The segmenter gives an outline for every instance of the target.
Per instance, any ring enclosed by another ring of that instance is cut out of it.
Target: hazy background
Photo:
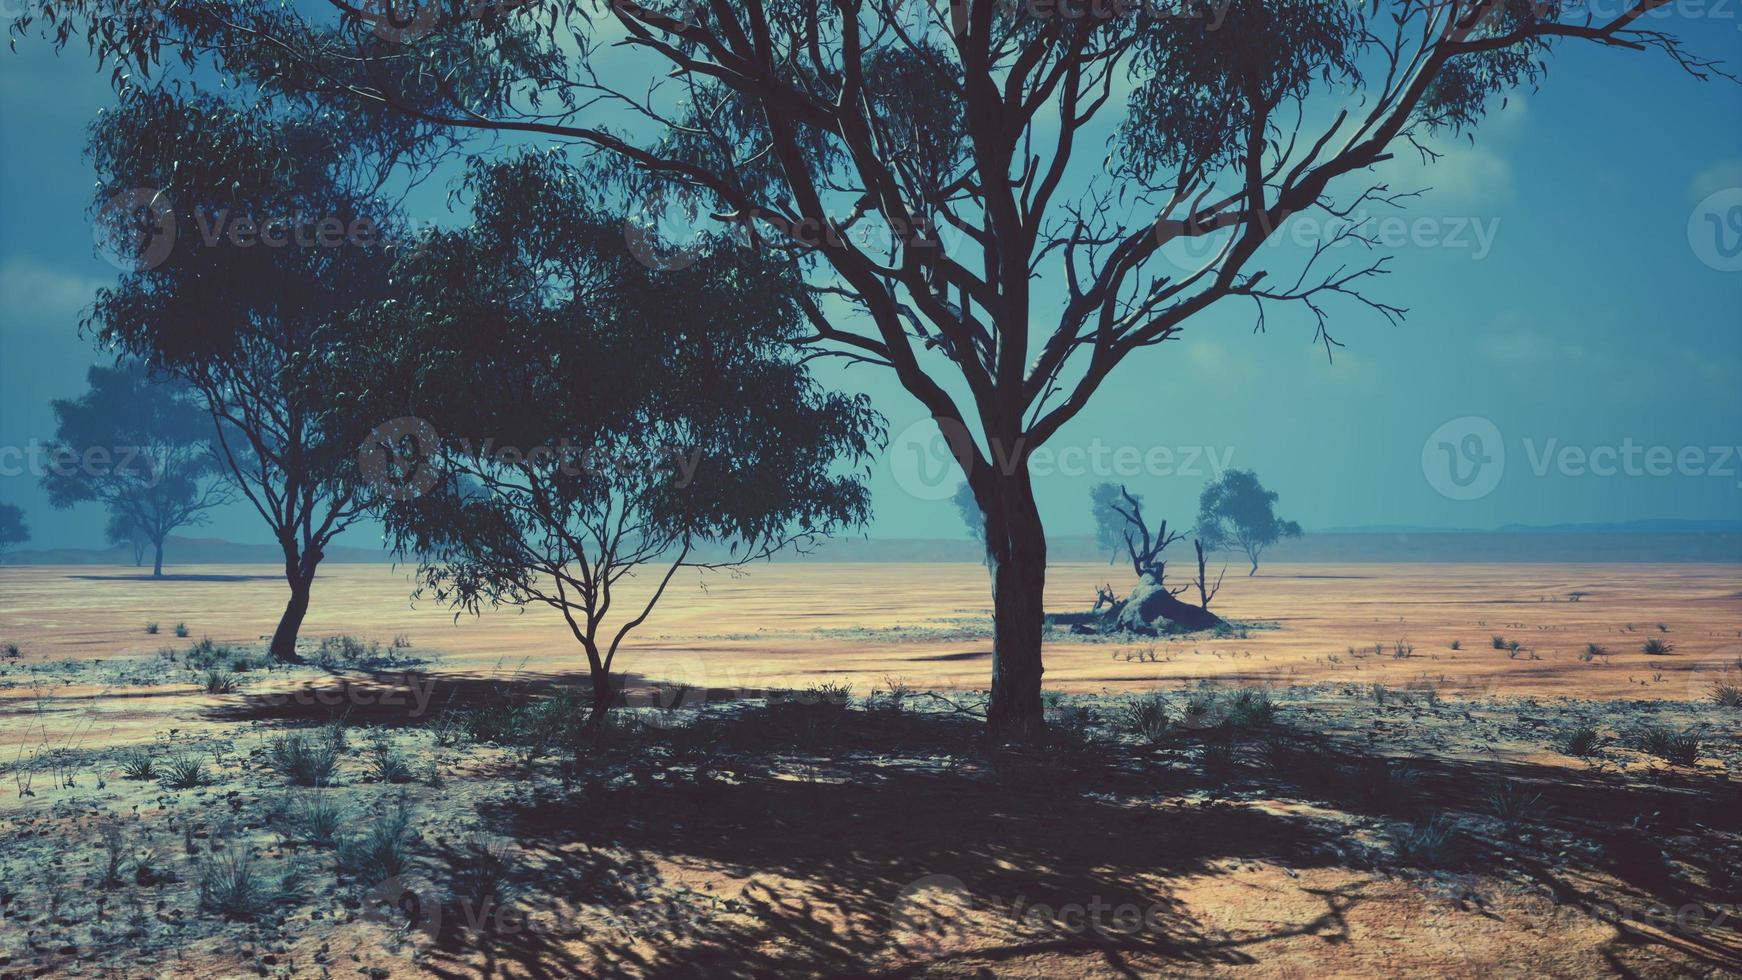
[[[1742,85],[1691,80],[1663,58],[1572,45],[1557,53],[1542,91],[1520,94],[1431,168],[1400,161],[1385,168],[1394,190],[1432,187],[1403,217],[1428,219],[1441,245],[1403,244],[1371,294],[1411,311],[1399,328],[1353,307],[1340,307],[1332,329],[1347,346],[1329,363],[1302,311],[1271,318],[1267,334],[1254,334],[1250,306],[1225,305],[1192,322],[1181,339],[1128,359],[1085,411],[1049,445],[1058,454],[1036,481],[1050,533],[1088,532],[1087,488],[1109,478],[1148,495],[1153,512],[1187,522],[1215,461],[1255,470],[1281,497],[1280,512],[1309,529],[1387,525],[1456,528],[1652,519],[1735,520],[1742,514],[1742,290],[1742,261],[1723,258],[1742,241],[1714,242],[1701,210],[1742,208]],[[49,399],[82,393],[84,371],[98,356],[77,331],[80,312],[115,271],[94,252],[88,214],[94,178],[82,157],[85,128],[112,99],[107,76],[78,48],[56,57],[41,43],[0,56],[0,447],[21,447],[54,434]],[[892,451],[874,470],[875,537],[961,537],[963,528],[947,496],[956,479],[929,480],[914,454],[929,448],[932,429],[890,376],[864,367],[826,370],[831,381],[870,392],[891,425]],[[1478,499],[1454,500],[1437,489],[1422,447],[1443,424],[1469,415],[1490,420],[1504,452],[1504,475]],[[1719,473],[1566,474],[1537,460],[1564,447],[1621,449],[1628,444],[1677,452],[1697,446]],[[101,509],[51,510],[32,474],[0,473],[0,499],[23,506],[37,547],[101,547]],[[1678,31],[1696,51],[1742,69],[1742,7],[1709,5],[1650,26]],[[264,530],[251,510],[235,505],[186,535],[264,543]],[[413,199],[414,217],[448,222],[440,187]],[[342,541],[367,548],[378,535],[365,525]]]

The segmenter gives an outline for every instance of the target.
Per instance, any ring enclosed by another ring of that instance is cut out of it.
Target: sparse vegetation
[[[1444,813],[1425,821],[1420,821],[1392,832],[1393,849],[1399,860],[1407,863],[1430,867],[1439,867],[1450,863],[1455,855],[1456,845],[1461,827],[1457,820]]]
[[[185,638],[190,635],[188,626],[183,622],[177,622],[173,629],[174,635],[179,638]]]
[[[231,672],[216,668],[210,668],[204,674],[203,686],[206,693],[211,694],[227,694],[236,692],[240,687],[240,680]]]
[[[1152,744],[1159,742],[1167,735],[1169,721],[1166,702],[1160,694],[1148,694],[1122,702],[1115,714],[1115,725],[1121,731]]]
[[[1694,731],[1679,732],[1659,726],[1648,726],[1640,732],[1640,745],[1647,753],[1676,765],[1691,766],[1698,761],[1701,751],[1701,741]]]
[[[159,624],[155,621],[146,623],[145,628],[145,632],[149,635],[157,635],[160,631]]]
[[[1494,634],[1491,638],[1491,644],[1493,649],[1498,650],[1504,650],[1508,649],[1508,642],[1504,636],[1500,634]]]
[[[148,748],[137,747],[122,751],[117,761],[124,779],[149,780],[157,777],[156,759]]]
[[[204,910],[235,919],[251,919],[270,908],[277,896],[257,869],[246,850],[226,850],[210,856],[201,866],[198,887],[199,906]]]
[[[1642,652],[1649,655],[1668,655],[1675,649],[1672,644],[1657,637],[1650,637],[1642,645]]]
[[[385,739],[380,739],[372,743],[365,758],[366,770],[369,778],[379,782],[396,784],[412,782],[415,778],[409,761],[397,748]]]
[[[1581,660],[1585,662],[1591,662],[1597,658],[1607,656],[1606,648],[1599,644],[1595,643],[1588,643],[1585,648],[1584,652],[1581,656]]]
[[[1461,640],[1453,639],[1449,645],[1449,649],[1456,651],[1461,649]]]
[[[272,742],[268,750],[268,758],[273,768],[293,785],[305,787],[321,787],[331,785],[337,770],[342,744],[331,730],[319,732],[300,731],[280,736]]]
[[[1715,679],[1712,683],[1710,695],[1713,702],[1721,707],[1734,708],[1742,707],[1742,685],[1735,679],[1726,676]]]
[[[184,789],[195,788],[205,785],[210,781],[205,762],[199,756],[188,753],[179,753],[166,760],[160,770],[162,782],[166,787],[174,789]]]
[[[344,820],[344,811],[333,797],[321,792],[298,796],[285,811],[286,838],[294,842],[322,846],[333,846],[338,843]]]
[[[1487,798],[1489,809],[1494,816],[1509,832],[1513,832],[1536,816],[1541,810],[1542,793],[1531,791],[1515,781],[1508,780],[1493,790]]]
[[[366,888],[402,874],[410,867],[411,816],[407,802],[402,798],[380,817],[368,821],[365,829],[359,836],[344,841],[340,844],[338,863],[342,872]]]
[[[1567,755],[1582,758],[1588,758],[1598,755],[1606,741],[1596,727],[1586,724],[1579,724],[1565,731],[1556,742],[1556,749]]]

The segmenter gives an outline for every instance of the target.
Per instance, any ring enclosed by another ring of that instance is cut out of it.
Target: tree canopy
[[[1274,509],[1278,494],[1263,487],[1253,471],[1230,469],[1220,478],[1207,485],[1200,495],[1197,533],[1204,546],[1213,550],[1237,549],[1245,553],[1251,564],[1249,575],[1256,573],[1259,558],[1264,550],[1281,539],[1301,537],[1302,532],[1298,523],[1277,518]]]

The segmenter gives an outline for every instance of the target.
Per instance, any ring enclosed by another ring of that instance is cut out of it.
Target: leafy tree
[[[315,572],[331,540],[361,517],[368,502],[356,474],[357,448],[370,428],[336,384],[351,334],[347,320],[385,295],[391,258],[379,242],[392,229],[391,210],[365,192],[371,184],[346,136],[325,119],[164,90],[128,90],[119,106],[94,123],[87,152],[99,176],[99,220],[143,259],[112,288],[100,291],[88,322],[102,342],[188,383],[215,424],[215,449],[230,482],[263,518],[281,548],[290,598],[269,646],[276,659],[296,660],[296,636],[309,605]],[[158,241],[135,237],[138,209],[108,209],[106,203],[137,188],[155,188],[144,217],[173,230],[171,250],[157,255]]]
[[[127,545],[131,547],[135,567],[142,565],[145,553],[151,549],[151,542],[146,534],[132,523],[126,514],[111,512],[105,528],[105,539],[112,545]]]
[[[4,559],[5,551],[13,545],[23,543],[30,540],[30,531],[23,518],[23,511],[15,505],[0,502],[0,559]]]
[[[1123,498],[1128,496],[1123,487],[1109,482],[1102,482],[1092,487],[1090,492],[1092,516],[1095,524],[1097,549],[1108,553],[1110,564],[1116,562],[1121,548],[1126,545],[1125,534],[1128,528],[1127,518],[1120,509]],[[1131,498],[1140,505],[1141,495]]]
[[[1296,522],[1279,519],[1273,510],[1279,494],[1265,489],[1251,470],[1228,470],[1221,478],[1207,485],[1199,497],[1198,535],[1205,547],[1214,550],[1236,549],[1245,553],[1251,563],[1250,576],[1257,572],[1259,556],[1267,547],[1284,538],[1299,538],[1303,532]]]
[[[371,386],[376,414],[400,413],[409,439],[388,434],[369,447],[403,490],[384,510],[388,535],[398,552],[419,559],[421,592],[467,612],[495,604],[550,606],[563,615],[591,668],[595,724],[610,704],[616,658],[626,637],[648,618],[678,569],[736,566],[866,521],[870,504],[862,470],[881,440],[882,424],[863,399],[823,391],[793,351],[805,328],[793,278],[783,265],[737,249],[693,271],[654,272],[630,255],[617,220],[599,209],[584,180],[551,155],[530,155],[474,173],[475,224],[464,232],[431,234],[398,270],[402,299],[380,312],[359,392]],[[639,590],[621,583],[645,568],[653,575]]]
[[[1632,0],[1600,16],[1576,5],[1449,0],[1380,0],[1367,4],[1251,0],[1166,7],[1073,0],[1037,5],[995,0],[871,0],[830,4],[784,0],[550,0],[535,4],[432,0],[397,5],[229,0],[174,4],[141,18],[107,0],[39,0],[13,26],[63,43],[78,36],[116,64],[148,68],[174,58],[325,107],[339,125],[375,143],[413,143],[430,163],[472,135],[533,134],[591,145],[617,160],[624,189],[665,214],[723,224],[767,254],[790,256],[815,292],[804,301],[815,349],[888,368],[941,426],[985,515],[995,603],[990,726],[1040,725],[1046,543],[1027,460],[1081,411],[1114,369],[1134,353],[1164,344],[1218,303],[1252,303],[1261,327],[1275,308],[1301,310],[1329,351],[1330,301],[1346,301],[1393,320],[1403,311],[1361,292],[1386,262],[1360,255],[1381,243],[1344,215],[1406,200],[1372,178],[1372,167],[1400,152],[1433,155],[1433,138],[1470,133],[1491,103],[1542,80],[1552,45],[1565,40],[1660,51],[1702,79],[1715,70],[1667,34],[1637,26],[1666,0]],[[1292,217],[1329,221],[1307,250],[1262,249]],[[600,57],[625,47],[643,56],[637,64]]]
[[[155,380],[136,362],[109,368],[94,366],[87,372],[88,392],[76,400],[55,400],[52,405],[57,421],[56,438],[47,450],[52,463],[42,482],[54,507],[68,508],[82,502],[100,502],[108,511],[110,541],[140,539],[154,551],[153,577],[162,577],[164,540],[176,528],[204,523],[209,509],[229,499],[217,479],[220,467],[212,451],[213,429],[207,413],[195,403],[184,383]]]

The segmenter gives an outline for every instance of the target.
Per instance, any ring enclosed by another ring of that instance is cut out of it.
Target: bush
[[[1493,649],[1498,650],[1504,650],[1508,648],[1508,642],[1503,635],[1495,634],[1491,638],[1491,644]]]
[[[1646,640],[1642,646],[1642,652],[1649,655],[1668,655],[1674,650],[1673,644],[1655,637]]]
[[[1450,642],[1449,647],[1452,650],[1456,651],[1461,649],[1461,641],[1456,639],[1455,639]]]
[[[202,909],[236,919],[252,918],[269,908],[277,896],[254,867],[247,853],[226,852],[214,855],[202,865],[198,887],[199,905]]]
[[[1677,732],[1661,727],[1649,727],[1641,732],[1641,743],[1646,752],[1673,764],[1691,766],[1697,762],[1700,754],[1701,744],[1697,734],[1692,731]]]
[[[1239,727],[1248,727],[1270,723],[1274,716],[1275,708],[1268,690],[1261,688],[1242,688],[1234,694],[1232,701],[1227,711],[1227,720],[1232,724]]]
[[[390,743],[383,739],[372,744],[365,763],[370,778],[380,782],[397,784],[412,782],[414,777],[409,761]]]
[[[318,733],[297,732],[279,737],[269,746],[268,757],[272,767],[294,785],[309,787],[321,787],[330,785],[336,772],[342,743],[330,731]]]
[[[1542,793],[1533,793],[1516,782],[1508,780],[1490,793],[1487,800],[1490,811],[1509,831],[1515,829],[1539,811]]]
[[[1114,725],[1120,731],[1152,744],[1159,742],[1164,738],[1168,729],[1168,720],[1165,701],[1160,694],[1149,694],[1132,699],[1121,704],[1114,714]]]
[[[240,687],[240,680],[231,672],[215,668],[205,671],[203,684],[205,692],[211,694],[227,694],[236,692]]]
[[[344,821],[344,812],[338,804],[325,794],[317,793],[297,799],[285,815],[287,830],[286,837],[294,842],[325,846],[333,846],[338,842],[340,830]]]
[[[1733,708],[1742,707],[1742,687],[1736,681],[1726,677],[1722,677],[1713,681],[1711,693],[1711,698],[1717,706]]]
[[[1392,839],[1395,854],[1400,861],[1425,866],[1439,866],[1449,863],[1455,855],[1457,838],[1460,828],[1456,820],[1442,814],[1427,821],[1419,822],[1393,832]]]
[[[391,810],[380,819],[370,822],[366,831],[360,836],[344,842],[339,851],[339,866],[342,871],[358,881],[370,886],[403,874],[409,868],[410,814],[406,802],[401,798]]]
[[[156,635],[160,632],[159,625],[156,621],[146,623],[145,632],[149,635]]]
[[[1580,724],[1563,733],[1557,741],[1555,747],[1564,754],[1581,758],[1589,758],[1598,754],[1606,741],[1596,728],[1587,724]]]
[[[1606,648],[1599,644],[1595,643],[1588,643],[1583,654],[1581,656],[1581,660],[1585,662],[1590,662],[1599,657],[1606,656],[1607,654]]]
[[[209,780],[204,761],[196,755],[179,754],[169,758],[162,769],[162,780],[167,787],[177,789],[195,788],[207,784]]]
[[[186,638],[189,634],[189,630],[186,624],[182,622],[178,622],[174,627],[174,635],[179,638]]]
[[[140,747],[123,751],[118,759],[123,779],[147,780],[157,777],[156,762],[151,752],[147,748]]]

